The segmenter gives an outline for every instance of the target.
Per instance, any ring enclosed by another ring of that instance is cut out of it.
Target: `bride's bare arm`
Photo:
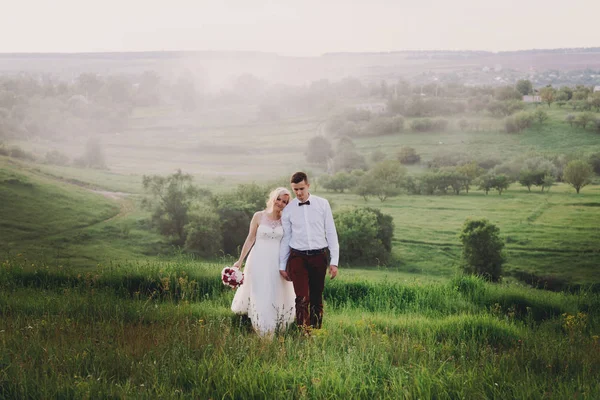
[[[262,212],[259,211],[255,213],[251,221],[248,235],[243,245],[239,259],[235,262],[233,266],[241,268],[245,259],[255,242],[257,230],[260,223]]]

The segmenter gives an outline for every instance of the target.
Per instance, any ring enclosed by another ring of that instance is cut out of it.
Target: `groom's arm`
[[[330,273],[332,280],[337,274],[337,267],[339,263],[339,244],[337,232],[334,221],[331,208],[329,203],[330,202],[326,201],[325,218],[325,232],[331,259],[330,262]]]

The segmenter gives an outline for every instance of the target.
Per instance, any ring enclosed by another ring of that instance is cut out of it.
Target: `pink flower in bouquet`
[[[222,270],[221,277],[222,281],[224,285],[228,286],[234,289],[238,287],[243,284],[244,276],[243,272],[239,268],[235,267],[226,267]]]

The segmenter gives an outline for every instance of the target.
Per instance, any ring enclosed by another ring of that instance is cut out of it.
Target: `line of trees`
[[[370,168],[341,170],[337,172],[320,176],[318,182],[322,188],[337,192],[352,192],[367,200],[371,197],[376,197],[382,202],[401,193],[431,195],[452,193],[458,195],[462,192],[468,193],[474,187],[486,193],[494,190],[500,195],[509,188],[511,184],[517,182],[531,191],[532,186],[539,187],[542,192],[547,191],[557,182],[563,182],[572,186],[577,192],[590,183],[595,173],[595,168],[600,170],[600,155],[594,154],[587,159],[559,156],[548,158],[539,155],[531,154],[503,163],[493,160],[487,160],[479,162],[457,154],[444,154],[434,157],[429,163],[429,169],[424,173],[415,176],[409,175],[400,160],[405,158],[406,153],[415,154],[413,148],[405,148],[400,151],[396,160],[377,160]]]

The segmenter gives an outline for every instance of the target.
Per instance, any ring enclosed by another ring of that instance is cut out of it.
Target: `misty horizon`
[[[582,48],[598,46],[595,33],[596,19],[600,12],[600,3],[578,0],[570,2],[568,7],[555,7],[542,0],[523,2],[512,0],[492,4],[471,0],[457,0],[451,3],[438,0],[415,3],[380,0],[348,3],[335,0],[324,3],[310,0],[298,4],[290,1],[273,2],[265,0],[248,1],[230,0],[224,2],[175,0],[167,6],[134,0],[124,3],[108,0],[98,4],[65,0],[49,3],[32,0],[26,0],[10,5],[5,11],[10,17],[0,27],[0,53],[50,53],[178,51],[261,52],[296,57],[313,57],[329,53],[374,53],[404,51],[484,51],[493,53],[531,49]]]

